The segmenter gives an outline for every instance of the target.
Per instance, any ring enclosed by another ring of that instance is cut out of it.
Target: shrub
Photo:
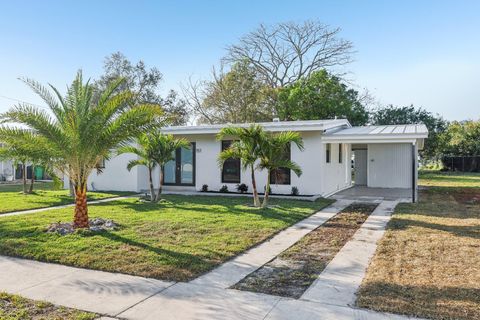
[[[296,196],[300,195],[299,194],[299,189],[295,186],[294,185],[291,189],[291,195]]]
[[[228,191],[228,187],[227,185],[223,185],[219,190],[219,192],[223,193],[227,193]]]
[[[237,185],[237,191],[243,194],[244,193],[248,191],[248,186],[246,184],[242,183],[242,184]]]
[[[208,192],[208,185],[207,184],[203,184],[201,190],[203,192]]]

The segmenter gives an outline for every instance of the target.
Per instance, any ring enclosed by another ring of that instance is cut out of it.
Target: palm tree
[[[64,96],[51,84],[48,88],[35,81],[27,79],[23,81],[36,93],[42,98],[49,108],[49,112],[28,104],[19,104],[0,116],[0,121],[23,124],[28,129],[2,127],[2,133],[8,135],[10,140],[21,140],[24,133],[30,129],[36,133],[35,139],[42,141],[50,154],[55,168],[69,177],[75,192],[75,204],[73,224],[75,228],[89,228],[87,200],[87,180],[91,172],[96,169],[97,165],[101,159],[109,159],[113,151],[131,141],[140,134],[152,128],[155,124],[155,119],[162,113],[158,105],[132,105],[134,94],[129,91],[115,92],[124,80],[120,79],[115,80],[103,91],[97,93],[88,80],[85,84],[80,70]]]
[[[221,140],[229,137],[237,140],[230,145],[229,148],[221,152],[218,158],[219,167],[222,167],[225,161],[230,158],[236,158],[241,160],[243,170],[247,170],[250,169],[251,175],[253,194],[254,204],[255,208],[260,206],[260,201],[257,190],[255,174],[255,168],[257,160],[259,160],[260,148],[260,142],[265,138],[265,130],[259,125],[252,124],[252,125],[246,128],[233,126],[224,128],[217,134],[217,140]]]
[[[138,165],[143,165],[148,168],[149,176],[150,198],[152,202],[156,202],[160,200],[160,196],[162,192],[162,188],[164,181],[164,167],[167,162],[175,159],[175,151],[179,148],[190,148],[190,142],[183,138],[177,139],[170,135],[162,134],[159,129],[148,133],[141,134],[137,140],[138,147],[134,146],[125,146],[119,149],[119,154],[130,153],[137,155],[137,159],[129,161],[127,168],[129,171],[134,167]],[[160,172],[158,193],[156,196],[155,194],[152,175],[153,171],[158,165],[160,168]]]
[[[302,170],[298,164],[285,157],[285,153],[289,151],[292,143],[294,143],[302,152],[304,148],[303,141],[299,133],[295,132],[285,131],[286,132],[274,133],[268,133],[264,139],[260,140],[260,158],[259,169],[267,169],[267,179],[265,191],[265,195],[263,200],[262,207],[266,207],[268,204],[270,190],[271,174],[276,170],[282,168],[290,169],[298,176],[302,175]]]

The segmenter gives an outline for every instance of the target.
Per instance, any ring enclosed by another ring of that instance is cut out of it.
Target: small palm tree
[[[171,135],[162,134],[159,129],[147,133],[141,134],[137,140],[138,147],[134,146],[125,146],[119,149],[118,154],[131,153],[135,154],[139,158],[129,161],[127,168],[129,171],[134,167],[138,165],[142,165],[147,167],[149,174],[150,198],[152,202],[156,202],[160,200],[160,196],[162,192],[162,187],[164,183],[164,167],[167,162],[175,159],[175,151],[179,148],[190,148],[190,142],[184,138],[178,139],[175,138]],[[153,171],[157,166],[160,167],[160,175],[158,193],[155,194],[152,175]]]
[[[248,170],[250,168],[254,202],[255,207],[260,207],[260,201],[257,190],[255,174],[255,168],[257,160],[259,160],[260,148],[260,141],[264,139],[265,135],[264,129],[259,125],[254,124],[246,128],[231,126],[222,129],[217,136],[218,141],[228,137],[230,137],[237,140],[231,144],[229,148],[221,152],[218,158],[219,167],[222,167],[225,161],[230,158],[236,158],[241,160],[243,170]]]
[[[28,129],[15,128],[4,126],[1,131],[12,140],[21,141],[25,131],[32,130],[36,133],[36,139],[45,143],[45,152],[49,152],[56,169],[68,176],[74,187],[75,199],[74,220],[73,224],[75,228],[89,228],[87,200],[87,179],[102,158],[108,159],[114,150],[131,141],[141,133],[151,129],[155,124],[155,120],[162,113],[158,105],[132,105],[134,94],[128,91],[122,91],[118,93],[116,89],[123,83],[123,79],[114,80],[104,91],[97,93],[88,80],[85,84],[80,70],[75,79],[63,97],[55,87],[47,88],[35,81],[27,79],[23,81],[28,85],[42,98],[49,108],[49,112],[28,104],[20,104],[0,116],[0,121],[24,124]]]
[[[271,179],[271,175],[273,171],[281,168],[291,169],[298,177],[303,173],[299,165],[285,157],[285,153],[289,151],[292,143],[294,143],[302,152],[304,148],[303,141],[299,133],[287,131],[286,132],[274,133],[268,133],[264,139],[260,140],[260,158],[259,169],[267,169],[267,179],[264,199],[263,200],[262,207],[266,207],[268,205]]]

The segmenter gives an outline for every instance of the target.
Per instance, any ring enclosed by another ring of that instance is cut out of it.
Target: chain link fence
[[[480,172],[480,156],[444,156],[440,158],[444,168],[450,171],[471,172]]]

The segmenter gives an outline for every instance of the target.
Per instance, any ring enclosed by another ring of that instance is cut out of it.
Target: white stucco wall
[[[126,191],[139,192],[143,187],[142,183],[146,180],[146,168],[139,166],[135,167],[129,172],[126,167],[128,163],[131,159],[135,159],[136,156],[132,154],[125,154],[113,157],[105,163],[105,167],[100,174],[95,170],[90,174],[88,181],[88,190],[117,191]],[[65,188],[68,188],[68,179],[64,179]]]
[[[326,161],[326,151],[327,145],[325,142],[322,147],[321,159],[322,165],[322,194],[325,195],[331,194],[347,187],[351,185],[351,144],[342,143],[343,150],[342,155],[343,158],[341,164],[339,161],[339,143],[331,143],[331,155],[329,164]]]
[[[412,184],[412,144],[406,143],[379,143],[377,144],[368,144],[368,187],[394,188],[411,188]]]

